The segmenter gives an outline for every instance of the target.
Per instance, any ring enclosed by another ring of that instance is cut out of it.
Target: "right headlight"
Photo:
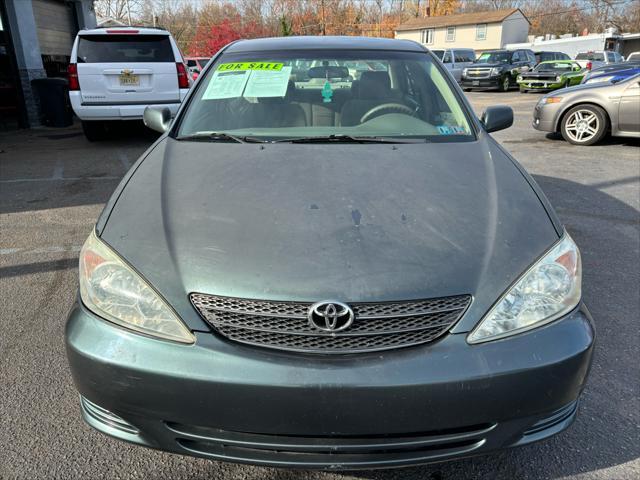
[[[469,343],[480,343],[508,336],[546,324],[573,310],[580,303],[581,293],[581,262],[579,250],[569,235],[565,232],[563,238],[522,275],[499,300],[469,335],[467,339]]]
[[[173,310],[156,291],[142,277],[105,243],[92,232],[83,246],[80,254],[79,271],[80,296],[84,305],[100,317],[126,328],[152,336],[183,343],[194,343],[195,337]]]
[[[490,74],[490,75],[494,76],[501,75],[503,70],[501,67],[495,67],[491,69]]]
[[[592,78],[587,79],[584,83],[588,84],[593,83],[598,83],[607,82],[613,79],[615,77],[612,75],[608,76],[604,76]]]

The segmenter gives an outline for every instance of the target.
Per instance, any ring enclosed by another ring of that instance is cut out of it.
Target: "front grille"
[[[469,78],[489,78],[490,76],[491,68],[475,68],[473,69],[468,69],[466,75]]]
[[[401,434],[349,435],[321,435],[317,436],[260,434],[231,431],[207,427],[165,422],[166,426],[175,437],[177,442],[186,452],[224,460],[234,459],[240,461],[276,466],[323,468],[329,466],[342,469],[367,467],[398,466],[420,463],[468,454],[484,445],[488,434],[496,428],[497,424],[482,424],[442,430]]]
[[[312,304],[303,302],[286,302],[242,299],[195,293],[189,295],[192,303],[199,313],[218,333],[231,340],[252,345],[285,350],[316,353],[356,353],[404,347],[434,341],[445,333],[459,320],[471,301],[470,295],[464,295],[434,299],[399,302],[356,303],[350,305],[354,313],[354,321],[350,327],[340,332],[324,332],[315,328],[309,323],[307,313]]]

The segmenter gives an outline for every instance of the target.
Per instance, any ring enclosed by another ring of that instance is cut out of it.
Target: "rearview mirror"
[[[488,107],[482,115],[481,120],[484,126],[485,130],[489,133],[509,128],[513,123],[514,115],[511,107],[502,105]]]
[[[316,66],[318,67],[313,67],[308,70],[308,78],[323,78],[327,79],[332,78],[346,78],[349,76],[349,72],[348,68],[344,67],[336,66]]]
[[[163,133],[167,131],[171,123],[171,113],[168,107],[158,106],[147,106],[144,111],[143,116],[143,121],[146,127],[158,132]]]

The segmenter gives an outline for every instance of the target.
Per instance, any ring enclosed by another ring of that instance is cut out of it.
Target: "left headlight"
[[[152,336],[183,343],[194,343],[195,338],[191,332],[162,298],[140,275],[92,232],[84,244],[80,254],[79,272],[80,295],[84,305],[99,316],[126,328]]]
[[[470,334],[467,339],[469,343],[480,343],[508,336],[546,324],[573,310],[580,303],[581,293],[581,262],[579,250],[569,235],[565,232],[563,238],[522,275],[499,300]]]

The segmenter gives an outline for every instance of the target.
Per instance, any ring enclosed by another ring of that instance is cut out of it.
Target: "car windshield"
[[[177,139],[210,139],[214,141],[251,138],[251,141],[312,141],[321,139],[347,141],[380,140],[452,142],[473,141],[475,137],[467,112],[446,76],[425,52],[323,50],[265,52],[254,54],[227,54],[220,57],[200,82],[179,122]]]
[[[583,52],[585,53],[580,53],[576,56],[576,60],[582,60],[599,61],[603,61],[605,60],[604,55],[603,53],[587,52]]]
[[[580,68],[578,64],[558,62],[551,62],[549,63],[542,63],[538,65],[535,69],[535,71],[543,71],[564,72],[569,72]]]
[[[511,52],[485,52],[478,57],[474,63],[484,64],[503,63],[509,63],[511,58]]]

